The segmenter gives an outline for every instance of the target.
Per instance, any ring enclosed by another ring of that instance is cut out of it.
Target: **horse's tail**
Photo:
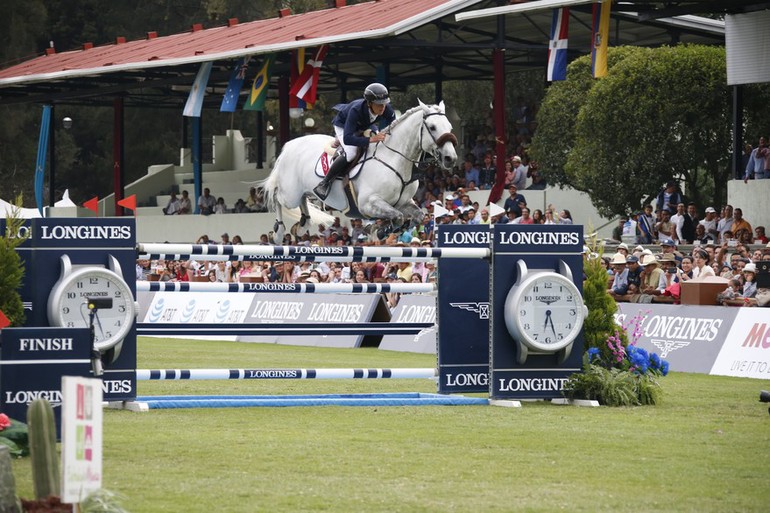
[[[277,195],[279,187],[279,179],[278,181],[280,165],[285,154],[281,153],[276,160],[272,170],[264,180],[260,180],[254,183],[255,188],[263,190],[263,197],[267,210],[271,212],[275,211],[277,205],[281,205],[277,201]]]

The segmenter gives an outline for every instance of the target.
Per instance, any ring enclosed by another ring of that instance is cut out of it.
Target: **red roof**
[[[375,1],[299,14],[205,29],[193,27],[193,31],[157,38],[150,32],[145,40],[128,41],[118,38],[114,44],[87,48],[41,56],[0,71],[0,86],[92,75],[165,66],[171,66],[273,52],[336,42],[396,35],[480,2],[482,0],[375,0]]]

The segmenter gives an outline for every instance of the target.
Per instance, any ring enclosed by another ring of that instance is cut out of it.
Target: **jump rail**
[[[314,247],[298,246],[244,245],[220,245],[139,243],[136,248],[139,255],[188,255],[192,256],[225,255],[273,257],[277,259],[284,257],[305,259],[323,257],[332,259],[336,261],[345,261],[350,258],[403,258],[412,261],[420,261],[441,258],[488,258],[492,254],[488,248],[427,248],[367,246],[318,246]]]
[[[260,324],[254,325],[242,324],[234,325],[195,323],[137,323],[137,335],[143,336],[156,335],[179,335],[192,334],[206,336],[286,336],[319,335],[342,336],[365,335],[415,335],[426,329],[434,328],[433,323],[393,323],[378,322],[374,323],[348,324],[305,323],[289,324]]]
[[[401,262],[432,261],[432,258],[398,257],[349,256],[342,257],[307,255],[286,255],[274,256],[256,255],[252,254],[248,255],[219,255],[215,254],[201,255],[173,253],[142,253],[137,256],[138,259],[151,260],[175,260],[179,261],[198,260],[203,260],[215,262],[220,261],[267,261],[318,262],[363,262],[367,263],[378,262]]]
[[[301,369],[159,369],[155,370],[147,369],[140,369],[136,371],[137,380],[247,380],[303,379],[433,379],[438,375],[435,368],[378,368],[340,369],[330,368],[308,369]]]
[[[437,289],[433,283],[369,283],[365,284],[349,283],[325,283],[321,284],[307,283],[232,283],[210,282],[157,282],[137,281],[136,286],[137,292],[238,292],[249,293],[253,292],[266,293],[321,293],[325,294],[342,293],[364,294],[381,293],[432,293]]]

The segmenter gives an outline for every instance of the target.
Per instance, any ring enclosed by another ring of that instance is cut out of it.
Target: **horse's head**
[[[455,164],[457,160],[456,146],[458,142],[456,137],[452,132],[452,126],[446,114],[443,100],[437,105],[426,105],[422,102],[418,100],[422,113],[423,119],[420,138],[421,148],[424,151],[433,155],[443,169],[451,169]]]

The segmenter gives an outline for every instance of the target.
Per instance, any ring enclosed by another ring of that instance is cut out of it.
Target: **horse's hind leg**
[[[299,207],[301,215],[299,222],[299,227],[304,227],[311,216],[310,216],[308,204],[307,196],[303,196],[300,202]]]
[[[424,217],[424,213],[414,202],[410,200],[407,204],[401,206],[400,209],[405,219],[409,220],[413,225],[421,223]]]
[[[274,230],[272,243],[276,244],[282,244],[283,238],[285,231],[285,226],[283,220],[282,205],[276,200],[273,206],[275,213],[276,217],[276,221],[274,225]]]

